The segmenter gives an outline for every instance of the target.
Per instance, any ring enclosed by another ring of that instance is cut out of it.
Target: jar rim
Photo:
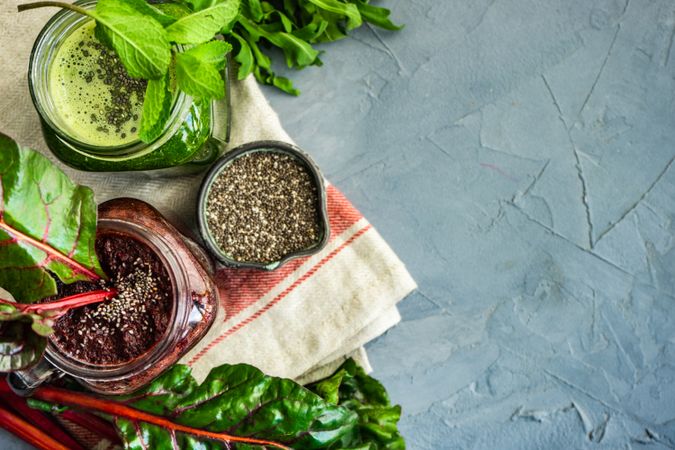
[[[59,47],[53,41],[59,42],[77,29],[93,19],[87,16],[81,15],[74,11],[66,9],[59,11],[50,18],[39,33],[34,43],[29,60],[28,77],[28,82],[31,99],[42,121],[48,126],[76,151],[84,155],[109,156],[107,157],[133,156],[137,157],[150,152],[154,147],[162,145],[180,125],[181,121],[190,109],[192,98],[179,90],[175,96],[170,117],[161,135],[156,140],[149,144],[142,141],[138,138],[126,144],[107,146],[96,145],[81,140],[66,132],[53,118],[57,116],[54,106],[50,100],[47,85],[49,78],[50,65],[49,61],[56,53]],[[74,3],[87,9],[94,8],[98,0],[79,0]],[[40,98],[44,90],[44,99]]]
[[[180,331],[189,319],[191,300],[188,290],[189,283],[183,263],[163,236],[148,229],[128,221],[117,219],[101,218],[98,223],[98,229],[126,234],[140,241],[151,249],[161,261],[170,277],[173,290],[173,302],[167,328],[159,339],[140,355],[128,361],[114,364],[95,364],[77,359],[63,351],[50,340],[45,351],[45,358],[55,367],[61,371],[77,378],[85,380],[108,381],[116,381],[125,379],[145,370],[162,358],[167,349],[171,348],[180,338]]]

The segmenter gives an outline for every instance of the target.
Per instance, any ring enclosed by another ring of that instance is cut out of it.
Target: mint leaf
[[[180,44],[198,44],[206,42],[210,40],[222,29],[230,27],[237,17],[239,10],[239,0],[212,0],[209,2],[199,2],[200,9],[190,14],[179,19],[165,29],[170,40]]]
[[[232,50],[232,46],[227,42],[216,40],[201,44],[185,52],[198,59],[202,63],[211,65],[220,70],[224,69],[226,64],[226,55]]]
[[[159,7],[163,5],[151,5],[144,0],[125,0],[126,3],[134,8],[138,12],[152,18],[165,27],[176,21],[178,17],[171,14],[169,14]]]
[[[163,77],[156,80],[149,80],[146,89],[141,117],[139,132],[139,136],[142,141],[148,143],[152,142],[162,134],[166,123],[170,116],[172,101],[172,95],[169,89],[168,73]]]
[[[186,6],[182,4],[178,3],[160,3],[153,5],[155,9],[159,10],[165,15],[171,17],[174,21],[191,13],[191,10]]]
[[[161,24],[151,16],[138,11],[134,6],[137,2],[128,3],[124,0],[99,0],[95,11],[86,12],[97,21],[97,37],[105,43],[112,47],[120,58],[130,76],[149,80],[161,78],[167,71],[171,60],[171,47],[165,30]]]
[[[190,95],[197,98],[210,99],[219,99],[224,97],[225,86],[221,70],[224,65],[225,53],[232,49],[229,44],[219,41],[215,41],[192,48],[188,51],[176,54],[176,66],[175,71],[178,88]]]

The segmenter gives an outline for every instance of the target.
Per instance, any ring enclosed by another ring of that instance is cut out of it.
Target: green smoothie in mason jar
[[[179,166],[180,170],[205,168],[220,155],[227,137],[229,114],[226,101],[210,102],[196,100],[179,91],[174,95],[170,118],[160,136],[151,143],[142,142],[138,136],[144,94],[147,84],[146,80],[130,78],[115,52],[99,42],[95,35],[95,21],[88,17],[66,10],[58,13],[48,22],[36,40],[30,62],[29,81],[32,98],[41,119],[44,137],[50,149],[61,161],[77,169],[91,171],[122,171],[162,169]],[[77,2],[83,8],[95,8],[96,0]]]

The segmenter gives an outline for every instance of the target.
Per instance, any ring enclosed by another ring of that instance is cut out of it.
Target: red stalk
[[[13,413],[1,406],[0,407],[0,427],[4,428],[30,444],[41,450],[70,450],[67,446],[47,434],[41,429],[29,423]]]
[[[0,396],[0,400],[23,419],[42,430],[47,434],[63,444],[65,446],[74,450],[84,450],[84,448],[77,442],[45,413],[39,410],[30,407],[27,403],[26,399],[15,394],[8,387],[5,379],[0,379],[0,384],[4,385]]]
[[[12,302],[8,300],[0,298],[0,304],[4,304],[12,306],[26,313],[40,313],[63,310],[65,312],[71,309],[101,302],[114,297],[117,293],[116,289],[112,288],[108,290],[99,290],[87,292],[70,296],[51,302],[31,304],[27,304]]]
[[[119,437],[113,426],[108,422],[90,413],[69,409],[59,414],[59,416],[79,426],[88,430],[101,437],[106,439],[116,445],[122,445]]]
[[[236,442],[273,447],[286,450],[290,450],[290,448],[275,442],[258,439],[235,436],[224,433],[208,431],[175,423],[163,417],[154,415],[123,404],[115,401],[103,399],[86,394],[48,386],[37,387],[32,396],[37,399],[67,406],[83,408],[136,422],[144,422],[161,427],[174,432],[181,432],[197,437],[225,442]]]

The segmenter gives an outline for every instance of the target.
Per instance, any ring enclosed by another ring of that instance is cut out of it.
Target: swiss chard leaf
[[[151,15],[136,9],[137,2],[128,3],[124,0],[99,0],[94,11],[83,10],[97,21],[97,37],[115,50],[130,76],[149,80],[158,79],[166,74],[171,60],[171,49],[167,34],[162,24],[155,19],[156,14]]]
[[[32,304],[17,303],[10,293],[0,287],[0,372],[4,372],[22,369],[38,361],[44,350],[45,339],[54,332],[53,327],[56,320],[70,309],[89,304],[100,302],[116,295],[116,290],[105,291],[101,290],[74,295],[56,301]]]
[[[21,148],[14,140],[0,133],[0,285],[23,302],[32,302],[57,293],[56,284],[50,273],[54,274],[66,284],[81,280],[94,280],[104,276],[94,249],[97,218],[97,212],[92,191],[88,188],[74,184],[64,173],[43,156],[32,150]]]
[[[201,385],[197,384],[186,366],[176,365],[146,388],[125,399],[125,403],[140,410],[167,417],[180,424],[211,431],[226,432],[236,435],[269,440],[294,447],[306,449],[327,448],[344,437],[353,434],[357,419],[356,414],[342,407],[330,404],[317,395],[290,380],[267,376],[252,366],[240,365],[224,365],[213,369]],[[116,425],[128,449],[163,448],[171,449],[188,448],[215,448],[212,443],[146,423],[117,418]],[[257,448],[239,444],[236,448]]]
[[[344,435],[340,441],[331,445],[330,449],[356,448],[374,450],[384,449],[397,450],[405,448],[405,443],[396,426],[402,412],[400,406],[392,406],[388,395],[381,383],[366,374],[364,370],[349,358],[334,375],[326,379],[308,386],[313,391],[329,402],[346,408],[358,414],[358,427],[354,428],[352,433]]]
[[[25,369],[36,363],[41,357],[46,347],[47,339],[34,332],[29,321],[18,321],[14,321],[4,322],[0,321],[0,372],[8,372]]]
[[[43,353],[46,345],[42,327],[34,324],[35,315],[20,311],[17,307],[13,305],[15,301],[8,292],[0,287],[0,296],[4,300],[0,305],[0,372],[7,372],[27,368],[39,360]]]
[[[194,13],[182,17],[166,28],[169,39],[173,42],[181,44],[200,44],[211,40],[220,30],[230,27],[237,17],[239,10],[239,0],[212,0],[208,1],[193,2],[197,7]]]

